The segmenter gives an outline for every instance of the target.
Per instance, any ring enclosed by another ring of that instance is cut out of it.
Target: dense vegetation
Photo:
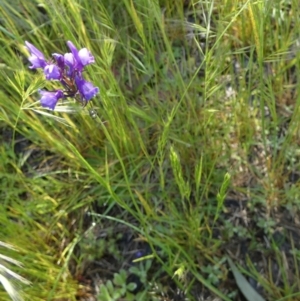
[[[0,167],[1,202],[0,213],[0,281],[5,289],[0,289],[0,299],[29,300],[100,300],[300,300],[299,262],[300,258],[299,201],[299,124],[299,42],[299,0],[254,1],[250,0],[217,1],[151,0],[0,0],[0,150],[1,154]],[[85,68],[84,77],[100,89],[100,93],[86,103],[81,103],[71,97],[59,101],[54,111],[41,107],[39,89],[56,90],[60,83],[46,80],[42,71],[30,69],[29,54],[25,40],[35,46],[49,59],[52,53],[63,54],[70,51],[65,43],[71,40],[78,49],[87,48],[95,58],[95,63]]]

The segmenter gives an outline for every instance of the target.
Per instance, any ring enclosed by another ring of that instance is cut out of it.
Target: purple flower
[[[28,68],[34,69],[39,68],[44,68],[47,64],[44,56],[42,52],[40,51],[34,46],[30,43],[26,41],[25,42],[26,46],[29,51],[31,55],[29,58],[29,60],[32,64],[33,65]]]
[[[44,107],[51,108],[53,111],[59,99],[64,97],[64,95],[63,91],[59,90],[51,92],[49,91],[40,90],[39,92],[42,96],[40,100],[42,106]]]
[[[63,54],[55,53],[52,54],[54,60],[46,61],[43,53],[27,41],[25,43],[27,48],[30,52],[29,60],[32,64],[31,69],[42,68],[47,80],[59,80],[64,87],[63,90],[50,91],[40,90],[41,97],[40,101],[42,106],[54,110],[59,99],[68,98],[73,98],[78,101],[80,101],[83,105],[92,98],[99,92],[99,88],[94,86],[91,82],[85,81],[82,76],[82,73],[85,66],[95,62],[94,58],[90,51],[86,48],[83,48],[78,51],[74,44],[70,41],[66,42],[71,51],[72,52]],[[76,97],[80,95],[80,98]]]
[[[99,88],[94,86],[93,85],[91,82],[88,82],[81,78],[77,76],[75,79],[75,82],[78,89],[80,93],[84,100],[88,101],[93,97],[99,92]]]
[[[64,56],[60,54],[56,53],[53,53],[52,55],[57,63],[57,66],[62,70],[63,70],[65,65]]]
[[[73,55],[75,60],[75,67],[78,71],[82,71],[83,67],[87,65],[95,62],[94,56],[91,53],[87,48],[82,48],[82,49],[78,51],[74,44],[70,41],[68,41],[67,44]]]
[[[87,48],[81,48],[83,49],[79,50],[78,55],[83,66],[85,66],[91,64],[95,62],[94,56],[91,53]]]
[[[65,54],[64,55],[64,62],[67,67],[68,67],[67,74],[70,78],[73,74],[74,69],[76,66],[76,61],[73,54],[71,53],[67,53]]]
[[[51,65],[46,65],[44,68],[44,73],[47,80],[60,80],[61,78],[61,74],[60,69],[57,65],[53,64],[49,64]]]

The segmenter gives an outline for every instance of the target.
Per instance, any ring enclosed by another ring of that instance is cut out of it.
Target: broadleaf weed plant
[[[97,266],[106,263],[105,248],[97,252],[98,241],[108,236],[108,228],[114,228],[121,237],[134,237],[123,244],[117,239],[107,239],[111,252],[117,249],[110,272],[118,274],[126,264],[126,248],[137,241],[147,243],[158,266],[155,282],[162,282],[154,295],[159,299],[173,299],[177,292],[192,300],[200,299],[208,293],[223,300],[230,300],[233,292],[226,282],[229,268],[223,260],[225,253],[238,257],[236,246],[244,246],[249,256],[240,256],[243,274],[255,273],[255,266],[264,266],[265,260],[262,244],[272,240],[272,234],[282,227],[276,223],[284,217],[283,208],[294,209],[297,204],[297,181],[289,182],[290,176],[297,180],[298,172],[299,88],[295,81],[299,76],[297,41],[299,34],[296,1],[176,1],[124,0],[120,1],[56,0],[26,1],[2,1],[0,8],[0,153],[1,199],[4,205],[0,208],[1,240],[23,248],[25,255],[8,254],[24,264],[22,273],[34,284],[23,289],[30,300],[78,300],[81,287],[108,285],[109,299],[115,286],[120,286],[122,294],[128,289],[124,274],[114,281]],[[271,262],[262,276],[256,275],[265,289],[266,299],[292,298],[300,285],[297,279],[291,285],[286,273],[281,273],[286,279],[274,283]],[[97,225],[86,242],[90,254],[83,259],[80,241],[92,221]],[[284,262],[279,249],[274,260],[284,269]],[[265,247],[270,255],[273,247],[270,243]],[[47,53],[54,53],[53,60],[47,60]],[[66,41],[70,51],[63,56]],[[37,103],[51,110],[43,112]],[[86,104],[92,117],[86,115]],[[299,266],[296,254],[294,267]],[[279,285],[284,284],[285,296]],[[144,299],[150,298],[146,289]],[[7,300],[2,292],[0,299]],[[297,249],[296,241],[291,248]]]
[[[109,301],[114,300],[116,301],[124,298],[129,301],[141,301],[145,299],[147,291],[145,290],[135,294],[133,292],[136,288],[136,284],[132,282],[128,283],[127,284],[128,274],[125,270],[120,270],[119,272],[114,274],[114,277],[112,281],[108,280],[105,285],[101,285],[99,293],[97,297],[99,301]],[[138,274],[142,272],[138,269],[133,271]],[[156,300],[155,298],[151,300]]]

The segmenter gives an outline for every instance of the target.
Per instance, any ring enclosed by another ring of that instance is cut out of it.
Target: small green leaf
[[[108,280],[106,284],[106,286],[110,294],[113,294],[115,289],[114,288],[113,284],[111,280]]]
[[[112,296],[113,298],[111,299],[115,300],[119,300],[120,296],[121,298],[126,291],[125,289],[125,292],[121,292],[123,291],[120,289],[118,289],[114,291]]]
[[[111,301],[111,297],[106,286],[104,285],[103,285],[100,287],[100,291],[98,296],[98,300],[105,301]]]
[[[122,286],[124,282],[124,280],[120,274],[116,273],[114,275],[113,283],[118,286]]]
[[[125,300],[128,301],[132,301],[137,300],[135,295],[131,293],[127,292],[126,295],[126,296]]]
[[[138,267],[134,266],[133,266],[129,268],[129,272],[133,274],[138,275],[140,274],[140,269]]]
[[[150,268],[152,264],[152,260],[147,260],[145,265],[145,269],[147,272]]]
[[[132,291],[136,289],[137,285],[136,283],[130,283],[127,285],[127,289],[130,291]]]

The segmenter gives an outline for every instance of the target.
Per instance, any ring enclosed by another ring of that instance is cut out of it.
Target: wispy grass
[[[200,282],[205,289],[225,300],[231,300],[231,291],[219,284],[226,281],[229,269],[224,263],[226,244],[225,237],[230,237],[224,215],[228,212],[224,201],[238,195],[238,201],[247,197],[250,208],[263,204],[266,219],[273,218],[273,212],[298,207],[297,183],[287,180],[298,173],[299,143],[299,100],[296,80],[299,75],[296,42],[299,36],[296,1],[236,1],[191,1],[186,8],[171,1],[67,1],[14,1],[0,4],[0,95],[1,159],[0,166],[2,207],[0,216],[1,226],[1,240],[17,247],[23,255],[8,252],[8,256],[23,263],[24,269],[15,269],[33,284],[21,288],[29,300],[75,300],[79,290],[74,271],[83,269],[83,262],[74,259],[78,254],[78,246],[87,228],[86,218],[103,227],[125,225],[149,245],[162,270],[191,298],[197,298],[194,283]],[[24,40],[29,41],[48,56],[53,52],[66,53],[66,40],[72,40],[79,48],[86,47],[95,55],[96,64],[88,67],[87,76],[102,92],[85,109],[68,101],[58,105],[56,112],[44,110],[39,106],[37,90],[46,86],[51,89],[51,84],[45,82],[41,73],[29,70]],[[292,296],[296,289],[290,285],[287,274],[283,273],[283,288],[272,283],[273,274],[269,273],[260,281],[266,295],[272,299]],[[279,251],[273,245],[274,259],[283,272],[285,265]],[[259,279],[251,263],[244,261],[245,273],[251,273],[253,279]],[[253,244],[248,252],[260,245],[255,239],[256,224],[249,231]],[[230,229],[238,235],[238,226],[232,224]],[[96,119],[89,116],[89,110],[97,113]],[[95,206],[104,211],[95,213]]]
[[[13,264],[17,266],[22,267],[22,264],[18,261],[10,257],[0,254],[0,281],[6,291],[11,298],[11,299],[15,301],[19,301],[23,300],[23,299],[20,294],[14,283],[16,281],[22,282],[22,283],[26,284],[30,284],[30,282],[7,267],[4,263],[8,263]],[[0,246],[4,248],[15,250],[14,247],[8,244],[1,242],[0,241]]]

